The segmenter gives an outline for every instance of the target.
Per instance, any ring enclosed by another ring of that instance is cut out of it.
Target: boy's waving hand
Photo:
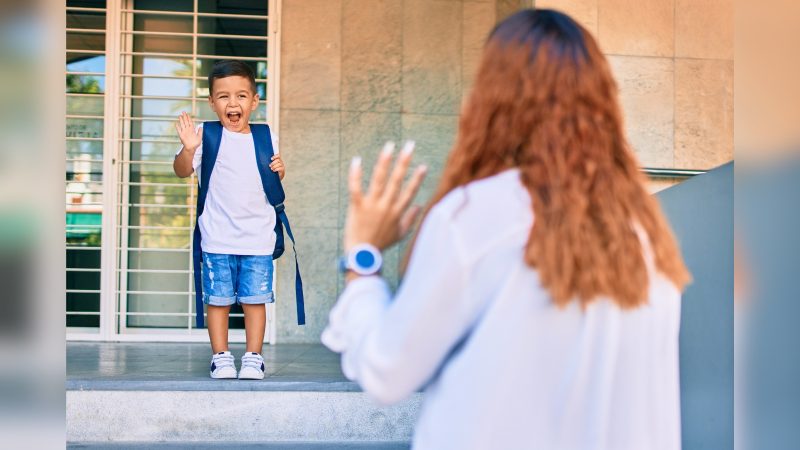
[[[202,131],[195,128],[195,124],[187,112],[182,112],[179,117],[175,125],[178,134],[183,147],[179,153],[177,154],[173,163],[173,169],[176,175],[182,178],[190,176],[193,172],[193,159],[196,151],[200,146],[202,142]]]
[[[179,117],[175,126],[182,144],[187,150],[193,151],[197,149],[201,144],[202,137],[199,130],[196,129],[192,119],[187,112],[182,112]]]

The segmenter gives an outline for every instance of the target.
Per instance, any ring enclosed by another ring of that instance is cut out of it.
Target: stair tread
[[[346,379],[341,371],[339,356],[318,344],[285,344],[264,346],[262,353],[265,359],[266,375],[264,380],[213,380],[208,375],[211,352],[208,344],[196,343],[80,343],[72,342],[67,344],[67,357],[66,390],[133,390],[156,391],[300,391],[355,392],[360,391],[358,385]],[[244,353],[243,344],[231,345],[231,351],[237,359]]]
[[[411,444],[403,442],[377,442],[373,441],[359,442],[265,442],[245,443],[197,442],[174,443],[154,442],[142,442],[128,443],[112,442],[90,443],[68,443],[66,449],[79,450],[109,449],[122,450],[160,449],[179,450],[233,449],[250,450],[261,449],[310,450],[328,449],[333,450],[408,450]]]
[[[205,379],[157,379],[153,380],[139,379],[75,379],[67,380],[65,384],[67,391],[124,391],[128,390],[133,391],[246,391],[283,392],[305,391],[318,392],[361,392],[360,388],[356,383],[332,379],[318,378],[307,379],[287,377],[278,378],[268,377],[263,380],[217,380],[206,377]]]

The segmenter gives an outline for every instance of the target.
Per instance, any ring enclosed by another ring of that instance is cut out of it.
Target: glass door
[[[186,1],[135,0],[122,10],[121,51],[121,106],[118,166],[119,190],[119,330],[121,334],[175,335],[205,338],[205,330],[193,330],[195,307],[191,258],[192,232],[195,220],[196,178],[179,179],[173,174],[172,163],[180,144],[174,128],[176,118],[181,111],[189,112],[197,121],[217,119],[207,104],[208,88],[206,78],[214,61],[221,59],[240,59],[250,64],[257,75],[257,88],[263,101],[250,120],[263,123],[267,121],[268,2],[190,0]],[[240,308],[233,307],[230,324],[232,340],[243,340],[243,316]]]

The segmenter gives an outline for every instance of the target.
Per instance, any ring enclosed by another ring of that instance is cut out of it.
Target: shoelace
[[[213,356],[213,362],[216,366],[217,369],[227,367],[234,367],[234,358],[232,354],[224,354],[220,355],[218,354]]]
[[[263,362],[263,358],[257,354],[247,353],[242,356],[242,368],[249,367],[254,368],[261,371],[261,365]]]

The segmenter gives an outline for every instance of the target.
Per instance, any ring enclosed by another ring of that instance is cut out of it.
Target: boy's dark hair
[[[243,62],[238,60],[222,60],[214,63],[214,64],[208,76],[209,92],[210,96],[213,92],[213,82],[217,79],[233,76],[241,76],[249,79],[253,93],[256,93],[255,75],[253,70],[250,66]]]

